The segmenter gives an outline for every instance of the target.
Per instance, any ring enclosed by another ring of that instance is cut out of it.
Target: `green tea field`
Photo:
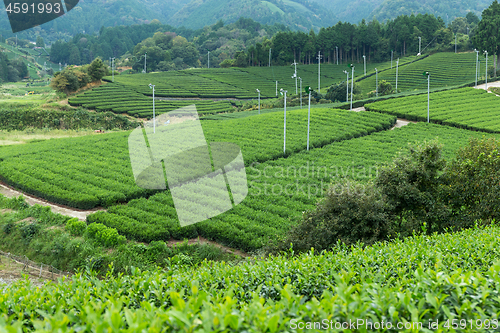
[[[469,52],[467,53],[437,53],[418,61],[415,61],[400,67],[397,71],[398,79],[397,89],[401,91],[422,90],[427,90],[427,77],[422,74],[425,72],[430,72],[430,88],[444,87],[449,86],[451,87],[474,82],[476,75],[476,52]],[[393,68],[379,73],[378,77],[379,83],[382,79],[390,82],[393,88],[396,89],[396,65]],[[376,78],[374,74],[367,79],[357,80],[363,92],[374,91]],[[484,80],[485,74],[485,56],[479,56],[480,66],[478,69],[478,80]],[[493,62],[491,55],[488,60],[491,65]]]
[[[87,209],[99,206],[108,206],[113,203],[126,201],[152,193],[135,185],[129,158],[127,138],[130,132],[109,133],[98,137],[92,136],[39,142],[19,147],[0,146],[0,178],[6,183],[53,202],[83,209]],[[226,141],[240,145],[246,165],[283,156],[283,143],[282,138],[283,114],[271,113],[257,116],[219,122],[207,121],[202,123],[208,142]],[[371,113],[353,113],[341,110],[315,109],[311,118],[311,147],[319,147],[332,142],[344,140],[389,128],[396,121],[394,116]],[[288,112],[288,139],[287,154],[292,154],[305,149],[307,138],[307,110],[297,110]]]
[[[500,119],[499,98],[493,94],[489,94],[485,90],[470,88],[464,88],[447,91],[431,93],[429,97],[429,121],[445,125],[482,131],[500,133]],[[365,105],[366,110],[376,111],[386,113],[410,120],[423,121],[427,121],[427,94],[413,96],[372,103]]]

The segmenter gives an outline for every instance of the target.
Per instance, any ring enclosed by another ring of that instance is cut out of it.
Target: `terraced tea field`
[[[427,90],[427,77],[423,75],[423,72],[430,72],[430,88],[450,86],[455,86],[475,81],[476,63],[476,52],[470,52],[468,53],[438,53],[421,60],[410,63],[398,69],[398,90],[404,91],[413,90]],[[396,85],[396,68],[394,63],[393,69],[385,71],[379,73],[378,80],[386,80],[391,83],[394,89]],[[375,75],[359,81],[360,88],[365,92],[375,90]],[[479,56],[480,62],[479,79],[485,75],[485,56]],[[491,55],[488,60],[488,64],[493,64],[493,58]]]
[[[431,122],[452,126],[482,131],[500,133],[500,98],[494,94],[487,93],[484,89],[462,88],[448,91],[430,93],[430,97],[429,117]],[[391,114],[401,118],[405,118],[409,120],[427,121],[427,94],[419,95],[381,101],[365,105],[365,109]]]
[[[276,97],[276,81],[278,81],[278,91],[282,88],[287,90],[289,94],[295,94],[295,79],[291,78],[294,73],[294,66],[275,66],[269,67],[264,66],[260,67],[232,68],[193,69],[158,73],[125,75],[115,76],[115,82],[130,88],[135,91],[145,95],[151,95],[152,91],[148,88],[149,82],[156,85],[155,96],[190,98],[194,97],[207,98],[224,98],[253,99],[257,98],[256,88],[261,91],[261,98]],[[322,63],[320,75],[322,92],[329,86],[345,80],[344,68],[350,70],[348,64]],[[316,90],[318,86],[318,65],[305,65],[297,64],[297,76],[302,78],[302,87],[309,86]],[[390,68],[390,61],[382,63],[367,63],[367,76],[374,72],[374,68],[378,68],[379,72]],[[364,75],[363,63],[355,63],[355,76],[360,77]],[[406,57],[400,61],[402,65],[414,61],[416,57]],[[300,83],[297,79],[297,89],[300,89]],[[109,76],[104,80],[111,81]]]
[[[69,104],[73,106],[82,106],[90,109],[94,109],[99,112],[110,111],[120,114],[124,113],[132,116],[151,119],[153,116],[152,98],[148,97],[141,93],[139,93],[127,86],[115,83],[107,83],[68,100]],[[155,100],[155,112],[157,115],[168,112],[190,105],[195,104],[199,114],[203,115],[228,112],[232,112],[234,108],[229,101],[195,100]]]

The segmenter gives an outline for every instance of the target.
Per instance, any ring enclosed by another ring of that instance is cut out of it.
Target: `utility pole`
[[[457,33],[455,33],[455,55],[457,52]]]
[[[302,80],[299,76],[300,84],[300,109],[302,109]]]
[[[258,114],[260,114],[260,90],[258,89],[255,90],[258,92]]]
[[[479,50],[475,49],[474,50],[476,53],[476,68],[475,83],[475,87],[477,87],[478,73],[478,56]]]
[[[277,89],[278,85],[278,81],[276,81],[276,97],[278,97],[278,90]]]
[[[417,37],[419,38],[419,51],[418,55],[421,55],[421,37]]]
[[[318,59],[318,93],[320,93],[320,65],[322,56],[321,55],[321,51],[319,51],[317,59]]]
[[[396,94],[398,91],[397,87],[398,85],[398,72],[399,58],[397,60],[396,75]]]
[[[346,102],[350,101],[349,100],[349,88],[348,90],[349,84],[349,72],[345,70],[343,71],[346,75],[347,73],[346,86]]]
[[[114,82],[114,59],[116,58],[112,58],[112,82]],[[153,90],[154,92],[154,89]]]
[[[339,63],[339,59],[338,50],[338,46],[336,46],[336,58],[337,66]]]
[[[393,67],[393,50],[391,50],[391,70]]]
[[[484,52],[485,52],[486,59],[485,76],[485,89],[488,90],[488,85],[487,87],[488,81],[488,65],[487,67],[488,59],[488,51],[485,50]]]
[[[296,88],[295,90],[297,95],[297,70],[296,68],[297,64],[295,60],[293,61],[295,62],[290,65],[294,65],[295,67],[295,71],[293,76],[291,77],[294,78],[295,78],[295,84]]]
[[[364,63],[364,76],[366,76],[366,57],[367,56],[363,55]]]
[[[208,51],[208,70],[210,67],[210,51]]]
[[[282,89],[280,89],[280,91],[283,95],[284,93],[284,153],[285,155],[286,147],[286,97],[287,91]]]
[[[355,65],[351,64],[352,71],[351,80],[351,97],[350,110],[352,111],[353,92],[354,76],[354,66]]]
[[[307,151],[309,151],[309,142],[310,124],[310,109],[311,97],[311,93],[312,89],[309,87],[308,86],[309,95],[308,112],[308,118],[307,135]]]
[[[424,72],[423,75],[428,77],[428,106],[427,119],[428,124],[430,120],[429,116],[430,102],[430,73],[428,72]]]
[[[151,90],[152,87],[153,91],[153,120],[154,134],[155,132],[155,104],[154,91],[155,85],[152,85],[150,82],[149,86]]]
[[[375,68],[376,74],[376,97],[378,97],[378,72],[377,68]]]

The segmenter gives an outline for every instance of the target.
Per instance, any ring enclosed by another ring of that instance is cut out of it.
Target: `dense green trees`
[[[100,58],[96,58],[91,64],[79,67],[69,66],[60,72],[55,73],[50,85],[54,89],[60,92],[68,93],[76,91],[91,82],[100,80],[107,72],[107,67]]]
[[[50,61],[76,65],[89,63],[96,57],[100,57],[104,60],[114,57],[118,58],[122,56],[128,60],[128,64],[136,70],[142,71],[144,64],[144,56],[147,51],[147,71],[161,71],[191,67],[208,66],[207,52],[210,51],[210,62],[212,67],[217,67],[223,60],[233,58],[236,53],[256,44],[259,50],[262,44],[265,48],[265,52],[254,57],[255,61],[267,62],[271,36],[279,31],[286,31],[290,29],[282,25],[266,26],[249,19],[242,18],[233,24],[226,25],[221,21],[215,24],[196,31],[164,25],[154,20],[149,24],[103,28],[99,31],[99,36],[78,34],[68,42],[57,41],[52,44],[50,55]]]
[[[495,0],[488,8],[483,11],[481,20],[478,24],[477,32],[474,37],[474,43],[477,48],[482,51],[489,51],[487,53],[497,55],[494,58],[494,68],[497,69],[500,58],[500,5],[497,0]],[[496,78],[496,69],[494,72]]]
[[[250,65],[262,65],[262,61],[259,55],[266,54],[272,48],[272,63],[281,65],[297,60],[304,64],[316,62],[318,52],[322,53],[322,62],[336,62],[338,57],[339,63],[363,62],[362,56],[366,55],[368,61],[380,61],[390,58],[392,49],[395,56],[401,56],[418,53],[419,47],[419,37],[422,38],[422,48],[448,50],[451,46],[452,32],[445,25],[442,19],[429,14],[408,15],[403,15],[381,24],[375,19],[369,23],[363,20],[357,25],[346,22],[339,22],[334,26],[323,28],[316,34],[312,31],[308,34],[301,32],[279,32],[274,35],[270,43],[258,45],[247,49],[247,55]]]
[[[20,59],[9,59],[4,53],[0,53],[0,83],[5,82],[14,82],[19,80],[23,78],[28,75],[28,69],[26,64]]]
[[[39,36],[37,36],[36,42],[36,46],[39,47],[45,47],[45,45],[43,37]]]
[[[282,65],[290,63],[295,60],[304,64],[317,63],[317,55],[321,51],[323,62],[358,63],[363,61],[363,55],[367,56],[367,61],[381,61],[390,59],[391,54],[396,57],[419,53],[419,40],[422,52],[437,51],[453,51],[455,42],[454,34],[457,35],[458,50],[462,51],[481,46],[481,36],[474,39],[474,46],[468,38],[474,36],[477,28],[482,32],[487,21],[493,27],[496,21],[483,18],[480,30],[478,26],[479,18],[471,12],[465,18],[457,18],[447,26],[441,18],[430,14],[402,15],[382,23],[374,19],[369,22],[363,20],[358,24],[339,22],[333,26],[321,28],[317,34],[312,30],[308,33],[301,31],[292,32],[283,25],[264,25],[243,17],[233,24],[225,25],[221,20],[215,24],[196,31],[163,25],[156,21],[149,24],[101,29],[99,36],[78,34],[69,43],[55,42],[51,49],[51,61],[72,64],[85,64],[98,56],[104,59],[124,56],[136,72],[142,70],[144,63],[144,56],[147,52],[147,71],[161,71],[208,65],[208,52],[210,52],[210,62],[212,67],[245,66],[264,66],[268,64],[270,50],[272,65]],[[495,3],[485,12],[488,19],[489,10],[495,15]],[[490,33],[499,39],[500,34]]]

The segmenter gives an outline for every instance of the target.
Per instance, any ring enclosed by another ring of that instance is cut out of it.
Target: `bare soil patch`
[[[30,205],[39,204],[39,205],[51,207],[52,212],[57,213],[64,215],[78,218],[80,220],[85,221],[87,216],[97,211],[105,209],[100,208],[96,208],[91,210],[79,210],[75,208],[67,207],[60,205],[54,204],[38,198],[14,189],[10,187],[5,184],[0,183],[0,194],[10,198],[15,197],[22,195],[24,196],[26,200]]]
[[[393,130],[395,128],[399,128],[403,126],[408,125],[410,123],[418,123],[415,121],[410,121],[405,119],[399,118],[398,117],[396,124],[390,129]]]
[[[35,218],[31,217],[28,217],[26,218],[15,222],[16,224],[25,223],[31,224],[36,221]]]

